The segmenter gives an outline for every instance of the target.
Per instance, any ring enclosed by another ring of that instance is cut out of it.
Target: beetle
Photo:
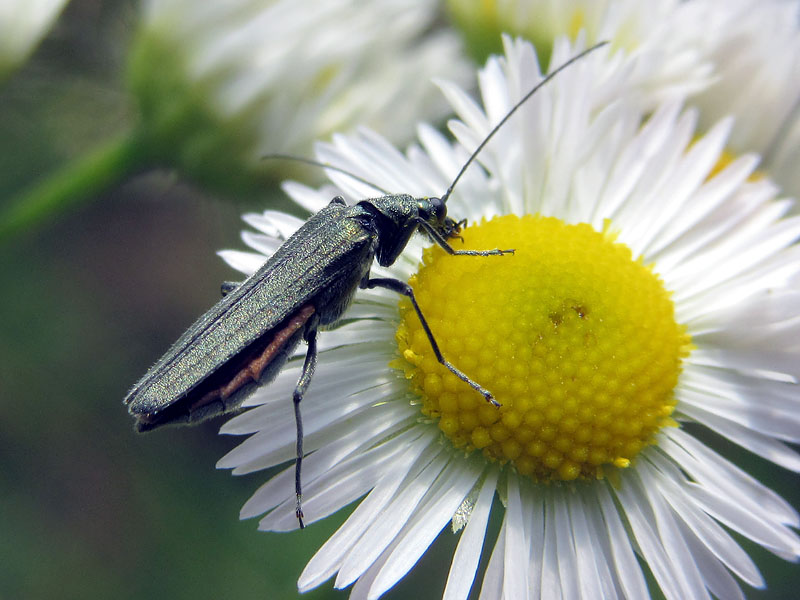
[[[408,283],[396,279],[369,277],[373,259],[385,267],[393,264],[416,231],[420,230],[450,254],[460,256],[501,256],[514,250],[454,250],[447,240],[458,237],[463,224],[447,216],[446,202],[458,181],[486,144],[522,104],[561,70],[605,43],[600,43],[580,53],[549,74],[515,104],[468,158],[442,197],[415,198],[407,194],[388,194],[349,205],[339,195],[307,221],[252,275],[241,284],[223,283],[223,298],[195,322],[129,391],[124,401],[140,432],[171,424],[194,423],[237,410],[248,395],[274,379],[302,339],[308,344],[305,359],[293,396],[297,435],[295,473],[296,513],[300,527],[304,527],[301,503],[301,470],[303,454],[303,434],[300,404],[313,376],[317,360],[317,337],[319,328],[336,324],[359,289],[386,288],[409,298],[439,362],[495,406],[500,406],[491,394],[444,358]]]
[[[308,345],[304,366],[293,396],[297,429],[296,490],[298,499],[297,516],[303,528],[300,479],[303,432],[299,406],[313,375],[317,358],[316,340],[319,328],[335,324],[349,305],[358,288],[384,287],[409,297],[439,361],[496,406],[500,406],[490,393],[444,359],[408,284],[393,278],[369,278],[373,258],[382,266],[392,265],[419,227],[451,254],[478,256],[501,255],[513,250],[456,251],[445,239],[459,234],[461,226],[446,215],[446,206],[440,198],[417,198],[401,194],[363,200],[349,207],[339,195],[296,231],[257,272],[240,284],[225,284],[222,300],[195,322],[131,390],[125,400],[140,432],[168,424],[195,423],[236,410],[257,387],[272,381],[303,338]]]
[[[295,232],[258,271],[241,284],[224,283],[222,300],[195,322],[130,391],[125,400],[140,432],[150,430],[165,424],[200,421],[235,410],[257,385],[271,382],[302,338],[309,344],[305,366],[295,395],[297,404],[312,375],[316,358],[315,341],[319,327],[334,325],[351,302],[357,288],[385,287],[410,297],[441,362],[490,401],[496,403],[491,394],[444,360],[407,283],[398,280],[368,277],[374,257],[382,267],[393,264],[419,226],[451,254],[479,256],[500,255],[512,250],[454,251],[445,238],[459,235],[461,226],[446,216],[445,204],[438,198],[416,198],[401,194],[363,200],[351,207],[339,195]]]

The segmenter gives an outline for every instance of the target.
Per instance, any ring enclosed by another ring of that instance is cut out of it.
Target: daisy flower
[[[760,168],[793,197],[800,196],[800,174],[796,168],[800,155],[800,2],[784,0],[770,0],[756,3],[746,0],[695,0],[706,7],[706,53],[715,65],[714,83],[691,101],[701,109],[701,128],[708,128],[718,119],[728,114],[735,115],[736,122],[728,142],[728,148],[732,153],[757,152],[763,156]]]
[[[26,60],[28,56],[50,29],[66,4],[67,0],[11,0],[0,3],[0,82]]]
[[[309,156],[313,141],[353,127],[355,123],[369,125],[396,142],[407,142],[413,123],[422,115],[429,119],[444,118],[447,106],[429,85],[430,77],[445,75],[463,81],[470,73],[454,32],[436,29],[437,6],[429,0],[382,0],[366,3],[350,0],[335,0],[323,3],[306,0],[243,0],[199,3],[192,0],[147,0],[143,7],[143,21],[133,46],[129,80],[141,109],[145,137],[163,162],[178,166],[201,181],[248,180],[274,168],[275,162],[261,160],[267,152]]]
[[[448,0],[447,6],[454,21],[464,32],[468,48],[476,55],[484,58],[491,52],[500,50],[501,34],[505,32],[522,36],[534,43],[541,64],[547,64],[555,39],[566,34],[574,40],[581,33],[590,44],[608,40],[614,49],[625,50],[624,54],[616,55],[617,60],[626,60],[632,72],[628,83],[637,89],[648,109],[669,98],[698,92],[706,88],[711,81],[713,64],[704,53],[706,31],[702,16],[705,9],[698,7],[697,3],[677,0],[651,0],[645,3],[634,0],[520,0],[493,1],[474,0]]]
[[[800,174],[795,167],[800,159],[800,4],[795,0],[689,0],[657,0],[644,3],[637,0],[547,0],[496,2],[472,0],[449,0],[448,7],[473,44],[485,45],[498,39],[501,30],[523,35],[535,43],[540,55],[546,57],[554,39],[565,34],[573,38],[583,29],[589,41],[611,40],[614,47],[625,50],[635,61],[637,71],[635,84],[651,99],[664,100],[664,93],[674,89],[695,94],[690,103],[700,108],[700,130],[704,131],[729,114],[735,116],[736,123],[728,140],[728,151],[736,155],[755,151],[763,156],[760,168],[792,196],[800,196]]]
[[[502,406],[497,409],[438,364],[410,305],[385,291],[360,292],[338,328],[321,335],[317,374],[303,402],[306,455],[303,472],[305,514],[309,525],[363,497],[351,515],[314,556],[298,580],[302,592],[335,577],[335,587],[351,586],[353,598],[378,598],[404,576],[448,523],[460,536],[444,591],[445,599],[464,598],[479,584],[482,598],[646,598],[645,567],[668,599],[743,597],[739,581],[758,588],[766,582],[731,531],[790,561],[800,558],[797,512],[783,499],[687,431],[683,424],[698,424],[791,471],[800,471],[800,457],[785,444],[800,442],[800,323],[796,310],[800,296],[800,219],[783,217],[791,205],[767,179],[749,180],[758,159],[747,154],[714,172],[731,129],[727,118],[696,139],[697,111],[670,100],[648,114],[621,94],[631,73],[604,48],[571,66],[536,94],[491,141],[449,199],[449,214],[470,221],[462,236],[464,249],[516,248],[514,256],[454,257],[418,239],[387,269],[375,267],[372,274],[409,280],[445,357],[494,394]],[[419,129],[420,143],[404,154],[368,130],[319,147],[318,158],[390,189],[423,196],[443,193],[473,148],[541,76],[532,45],[506,38],[504,58],[492,58],[479,75],[483,108],[452,83],[441,86],[460,119],[451,124],[457,145],[426,125]],[[251,408],[224,425],[222,433],[251,436],[218,463],[242,475],[294,459],[295,435],[291,397],[303,362],[298,356],[272,384],[245,402]],[[260,516],[260,530],[295,530],[293,464],[259,488],[242,509],[242,519]],[[244,233],[244,240],[256,253],[224,251],[226,261],[251,274],[302,222],[269,210],[245,220],[260,233]],[[287,183],[289,196],[312,212],[339,193],[352,200],[376,195],[374,188],[332,171],[332,184],[319,190]],[[559,65],[579,50],[563,39],[554,47],[552,65]],[[490,540],[486,526],[492,510],[503,510],[499,536]],[[493,548],[485,574],[476,573],[483,548]]]

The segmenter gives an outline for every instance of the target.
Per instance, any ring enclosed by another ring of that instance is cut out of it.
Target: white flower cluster
[[[146,0],[138,46],[149,58],[138,68],[131,74],[135,93],[145,99],[146,110],[170,109],[175,100],[162,93],[148,97],[164,78],[179,78],[183,83],[182,94],[195,95],[224,131],[233,130],[237,139],[249,141],[242,160],[257,165],[264,154],[285,152],[308,157],[313,141],[364,123],[399,143],[408,141],[417,119],[439,119],[445,115],[446,105],[430,84],[431,77],[444,76],[463,82],[470,73],[455,33],[434,27],[437,6],[427,0],[360,2],[356,0],[333,0],[322,2],[303,0],[240,0],[221,2],[196,2],[189,0]],[[152,67],[160,54],[165,62],[177,59],[178,74]]]

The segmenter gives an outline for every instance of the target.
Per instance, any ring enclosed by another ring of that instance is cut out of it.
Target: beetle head
[[[448,217],[445,203],[439,198],[416,198],[403,194],[362,201],[358,204],[371,213],[378,233],[378,245],[376,255],[379,264],[386,266],[392,264],[403,250],[414,233],[420,228],[432,237],[431,231],[446,239],[459,236],[462,224]]]
[[[447,216],[447,211],[445,202],[440,198],[437,197],[417,199],[418,205],[418,216],[445,239],[460,238],[460,233],[467,220],[457,221]]]

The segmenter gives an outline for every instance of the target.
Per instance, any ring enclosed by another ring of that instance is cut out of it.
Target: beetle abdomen
[[[164,425],[197,422],[234,410],[260,385],[267,384],[274,379],[301,339],[307,322],[315,313],[315,305],[307,303],[274,328],[268,331],[255,343],[244,351],[234,356],[216,371],[167,407],[149,412],[145,406],[138,410],[132,405],[131,411],[137,419],[136,426],[137,431],[147,431]]]

